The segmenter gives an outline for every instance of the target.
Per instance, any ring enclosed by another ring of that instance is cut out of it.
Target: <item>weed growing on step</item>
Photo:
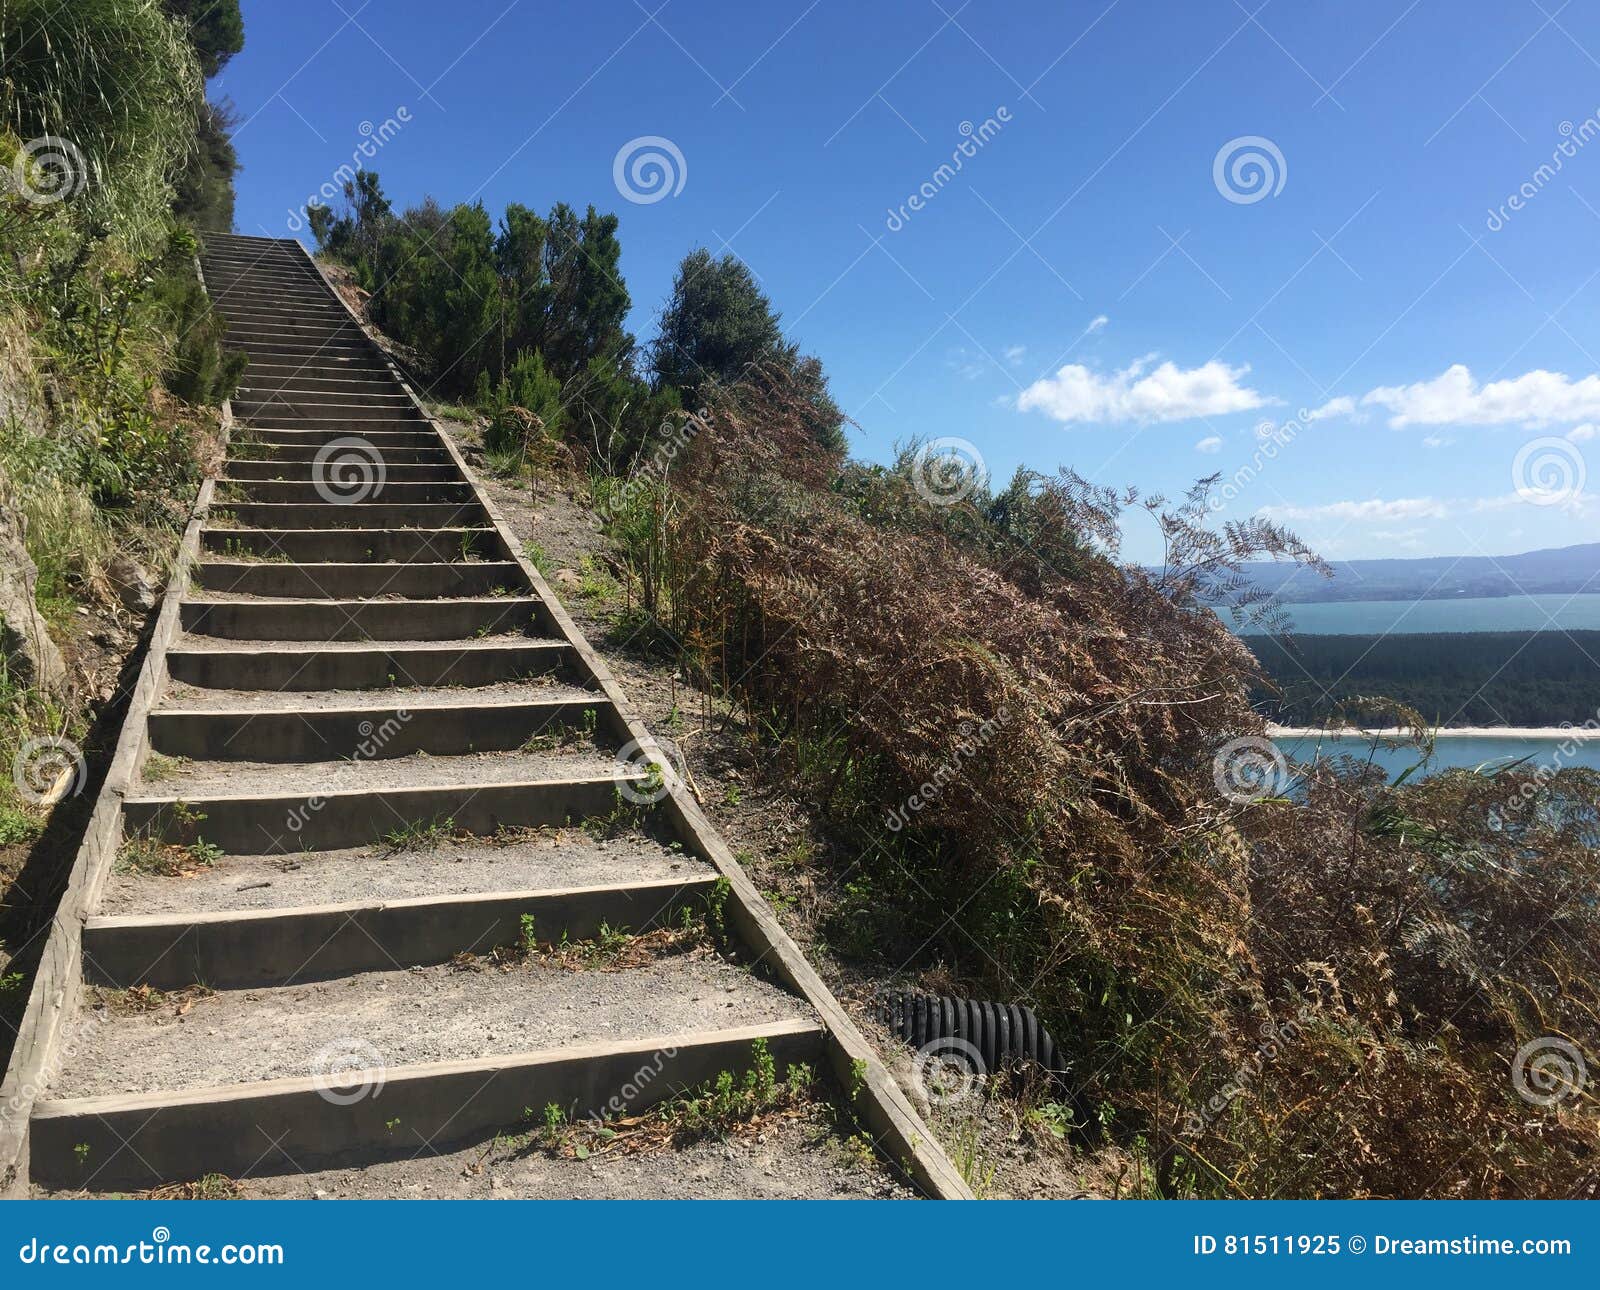
[[[487,957],[487,964],[505,970],[532,963],[571,970],[621,971],[647,966],[659,960],[710,949],[712,941],[705,912],[685,905],[670,924],[639,933],[602,921],[592,937],[575,939],[564,930],[554,940],[539,940],[533,914],[521,915],[517,940],[513,945],[496,947]],[[458,968],[475,969],[481,965],[473,955],[462,955],[453,962]]]
[[[597,723],[597,714],[593,708],[586,708],[576,723],[563,727],[546,728],[530,736],[523,746],[522,752],[549,752],[580,747],[593,744]]]
[[[809,1065],[791,1064],[780,1082],[775,1061],[766,1039],[753,1040],[749,1068],[740,1075],[726,1069],[713,1080],[638,1115],[567,1123],[547,1118],[536,1142],[554,1155],[579,1160],[614,1154],[628,1155],[685,1146],[702,1139],[753,1135],[779,1122],[812,1116],[818,1111],[816,1073]]]
[[[627,800],[619,788],[615,792],[613,809],[605,814],[585,817],[580,827],[595,841],[607,841],[641,830],[647,814],[645,809]]]
[[[214,996],[215,992],[202,984],[192,984],[176,990],[162,991],[146,984],[123,989],[96,988],[95,995],[98,1003],[114,1015],[127,1016],[149,1015],[171,1009],[174,1017],[186,1016],[200,1000]]]
[[[240,1183],[222,1174],[210,1173],[195,1182],[172,1183],[138,1194],[141,1198],[156,1200],[232,1200],[245,1198]]]
[[[188,845],[170,842],[141,832],[125,839],[119,848],[116,865],[119,870],[157,877],[185,877],[215,866],[225,854],[220,847],[201,838]]]
[[[381,858],[387,859],[404,852],[430,850],[439,847],[456,835],[456,825],[452,817],[436,816],[429,820],[408,823],[384,835],[377,849]]]
[[[142,772],[144,780],[149,783],[159,783],[169,780],[185,771],[191,762],[185,757],[175,757],[153,752],[147,756]]]

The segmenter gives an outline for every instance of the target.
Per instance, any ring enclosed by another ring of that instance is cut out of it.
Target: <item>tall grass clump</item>
[[[104,683],[102,662],[81,663],[95,619],[76,612],[94,606],[106,617],[124,613],[105,571],[118,553],[158,567],[171,547],[200,475],[199,437],[210,418],[187,407],[225,399],[243,362],[220,349],[221,324],[199,290],[193,268],[196,240],[174,220],[175,183],[193,158],[203,100],[196,50],[156,0],[0,0],[0,235],[0,503],[28,558],[9,573],[27,586],[67,665],[46,693],[28,660],[8,659],[0,681],[0,763],[9,767],[18,747],[32,737],[83,737]],[[20,818],[28,809],[7,792],[0,806]]]
[[[196,142],[196,107],[202,85],[196,53],[156,0],[5,0],[0,5],[0,123],[24,143],[48,136],[68,140],[88,166],[82,191],[73,200],[85,222],[109,225],[132,252],[150,252],[162,242],[172,197],[171,183]]]

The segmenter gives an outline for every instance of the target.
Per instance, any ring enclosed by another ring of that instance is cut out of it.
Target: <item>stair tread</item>
[[[454,966],[369,973],[311,984],[226,991],[132,1015],[107,1005],[107,991],[86,987],[80,1021],[59,1075],[44,1096],[48,1101],[188,1091],[315,1076],[334,1046],[369,1045],[392,1077],[397,1069],[437,1062],[472,1061],[604,1042],[624,1042],[766,1023],[815,1022],[809,1007],[789,993],[709,953],[693,952],[620,971],[573,970],[538,961],[509,969],[462,970]]]
[[[486,753],[439,756],[419,754],[394,758],[371,758],[313,762],[192,761],[179,764],[170,775],[151,782],[141,776],[130,789],[128,801],[194,801],[217,797],[284,798],[330,798],[343,793],[591,779],[610,778],[620,765],[614,757],[592,746],[542,752]]]
[[[172,646],[172,653],[244,654],[272,653],[290,655],[311,654],[320,652],[375,653],[390,653],[454,651],[493,651],[514,648],[543,648],[555,651],[567,648],[566,641],[553,637],[530,636],[518,630],[459,640],[424,639],[375,641],[345,640],[299,642],[282,640],[215,637],[199,633],[186,633]]]
[[[541,704],[599,702],[603,697],[594,691],[553,681],[503,682],[484,686],[398,686],[375,690],[258,691],[203,688],[170,681],[166,694],[153,711],[165,714],[250,714],[272,712],[382,712],[401,708],[413,712],[430,709],[511,704]]]
[[[208,913],[495,892],[550,890],[715,877],[715,867],[639,833],[599,840],[576,828],[509,831],[503,839],[463,837],[389,856],[372,847],[271,855],[229,855],[197,873],[172,878],[120,868],[109,879],[97,913],[102,916]]]

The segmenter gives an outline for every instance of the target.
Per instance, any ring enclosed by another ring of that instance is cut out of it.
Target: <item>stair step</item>
[[[647,779],[600,772],[597,758],[594,772],[585,777],[560,777],[501,782],[471,781],[348,790],[311,785],[303,789],[250,795],[198,792],[126,799],[124,813],[126,834],[188,846],[201,839],[227,853],[246,854],[318,851],[373,845],[413,824],[450,820],[455,830],[480,837],[505,829],[562,826],[608,815],[615,810],[618,788],[630,783],[647,788]],[[452,766],[465,758],[440,759],[456,773],[471,776],[475,768]],[[365,778],[376,778],[361,763],[342,763],[365,773]],[[271,772],[281,776],[285,768],[276,765]]]
[[[456,837],[394,857],[370,846],[292,855],[228,855],[209,866],[171,876],[118,866],[109,877],[96,915],[186,915],[247,910],[276,910],[355,902],[387,902],[431,896],[452,897],[494,893],[695,881],[717,877],[716,867],[639,831],[599,841],[580,828],[551,828],[485,838]]]
[[[229,463],[244,461],[267,467],[277,464],[304,464],[308,466],[318,459],[322,447],[308,444],[259,443],[236,434],[230,446]],[[454,460],[443,446],[424,447],[388,445],[380,447],[383,461],[390,466],[416,465],[455,468]],[[370,436],[362,435],[358,437],[371,441]],[[241,434],[247,437],[250,432],[244,429]]]
[[[548,606],[536,596],[467,598],[444,600],[210,600],[186,599],[180,602],[180,625],[184,631],[199,635],[275,641],[380,641],[457,640],[521,630],[544,636],[557,635]]]
[[[295,368],[270,372],[262,368],[251,367],[246,370],[244,378],[238,388],[242,392],[252,392],[267,396],[285,394],[306,397],[317,395],[333,395],[345,397],[379,394],[395,397],[406,397],[397,390],[387,370],[375,370],[364,373],[343,369],[321,376]]]
[[[150,747],[161,755],[204,760],[299,763],[357,757],[394,758],[423,753],[434,756],[517,751],[540,736],[559,737],[575,732],[600,732],[614,743],[622,743],[621,727],[608,701],[596,697],[511,700],[446,691],[442,703],[437,693],[433,701],[274,710],[252,707],[232,710],[160,707],[149,716]]]
[[[393,374],[379,354],[375,352],[353,358],[331,354],[317,362],[277,358],[271,356],[251,355],[246,371],[246,376],[269,375],[274,378],[318,376],[322,374],[343,380],[386,383],[392,382]]]
[[[321,481],[219,479],[216,505],[227,506],[236,502],[330,504],[354,508],[369,504],[397,506],[424,503],[475,503],[476,493],[466,481],[417,483],[384,481],[379,487],[376,470],[341,489],[337,472],[329,470]]]
[[[487,527],[455,527],[437,530],[411,529],[313,529],[277,530],[206,528],[201,531],[201,551],[239,559],[251,556],[282,558],[303,562],[320,560],[343,563],[378,562],[441,562],[466,558],[492,560],[504,555],[498,531]]]
[[[374,390],[346,389],[290,390],[241,384],[236,401],[254,405],[293,407],[302,405],[313,408],[332,406],[401,407],[409,408],[413,407],[408,395],[389,386],[381,386]]]
[[[367,501],[358,505],[264,502],[217,501],[211,511],[211,523],[220,526],[229,523],[252,529],[310,528],[387,530],[398,528],[437,529],[465,526],[481,526],[487,522],[487,513],[479,502],[390,504]]]
[[[752,1065],[754,1040],[763,1040],[780,1070],[794,1063],[817,1064],[824,1035],[818,1022],[802,1016],[469,1059],[389,1066],[366,1077],[351,1072],[384,1048],[356,1035],[317,1034],[321,1046],[302,1044],[294,1075],[251,1083],[40,1101],[30,1124],[35,1178],[49,1186],[136,1189],[218,1172],[231,1177],[302,1170],[310,1164],[331,1159],[408,1157],[526,1127],[525,1109],[555,1103],[572,1117],[636,1112],[687,1088],[711,1082],[724,1070],[740,1073]],[[629,1004],[684,1005],[674,997],[637,999],[629,989],[585,1014],[603,1021]],[[291,1023],[314,1013],[309,1008],[288,1009],[273,999],[270,1016]],[[232,1054],[214,1059],[207,1068],[225,1076],[233,1065]],[[326,1068],[342,1059],[346,1079],[335,1083]]]
[[[270,420],[244,429],[247,440],[268,447],[289,447],[310,449],[314,459],[316,452],[340,440],[358,439],[381,450],[406,449],[444,450],[444,445],[437,431],[427,422],[415,423],[411,428],[395,429],[361,426],[357,432],[347,427],[314,427],[276,424]]]
[[[201,636],[189,639],[167,652],[167,668],[172,679],[187,685],[214,689],[301,692],[329,690],[366,690],[395,686],[481,686],[545,676],[568,677],[576,676],[576,653],[564,642],[515,636],[456,641],[447,645],[411,642],[374,646],[363,643],[322,642],[299,648],[275,642],[246,638],[232,643],[236,648],[223,647],[219,639]]]
[[[122,989],[143,985],[169,991],[201,982],[213,989],[259,988],[446,962],[462,953],[479,953],[518,941],[524,916],[533,916],[536,928],[577,940],[593,938],[602,926],[638,933],[668,925],[685,910],[702,906],[716,884],[715,871],[692,878],[544,890],[506,891],[285,908],[277,910],[91,917],[84,928],[85,973],[93,984]]]
[[[373,432],[434,434],[426,417],[410,408],[373,408],[368,405],[318,405],[314,416],[306,409],[286,411],[271,403],[254,405],[244,401],[236,410],[236,416],[251,426],[263,430],[316,432],[330,440],[358,433],[365,436]]]
[[[293,461],[230,457],[225,461],[223,482],[309,482],[335,474],[329,457],[320,462],[313,451],[301,460]],[[440,462],[392,462],[382,453],[385,484],[406,484],[465,483],[464,477],[447,456]]]

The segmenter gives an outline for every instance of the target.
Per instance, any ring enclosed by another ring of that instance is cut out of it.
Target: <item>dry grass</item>
[[[1571,771],[1533,785],[1527,769],[1490,780],[1459,773],[1396,789],[1357,769],[1316,771],[1297,799],[1236,804],[1218,795],[1212,758],[1227,740],[1265,733],[1248,697],[1259,676],[1252,655],[1201,602],[1237,593],[1236,564],[1259,554],[1314,560],[1290,535],[1264,524],[1208,531],[1205,487],[1174,505],[1093,489],[1068,471],[941,507],[924,502],[910,453],[894,470],[845,465],[818,452],[788,390],[760,382],[725,394],[704,415],[666,482],[642,480],[611,524],[633,592],[691,668],[740,703],[855,857],[826,933],[834,950],[891,967],[939,968],[972,993],[1034,1004],[1067,1046],[1079,1103],[1094,1110],[1097,1135],[1134,1159],[1150,1194],[1241,1196],[1566,1196],[1596,1191],[1600,1122],[1592,1087],[1537,1107],[1519,1097],[1511,1078],[1519,1048],[1556,1038],[1600,1061],[1600,908],[1595,903],[1600,780]],[[1169,549],[1164,577],[1119,563],[1115,544],[1124,517],[1158,524]],[[1540,804],[1508,824],[1495,813],[1527,783]],[[1272,613],[1245,593],[1242,612]]]

